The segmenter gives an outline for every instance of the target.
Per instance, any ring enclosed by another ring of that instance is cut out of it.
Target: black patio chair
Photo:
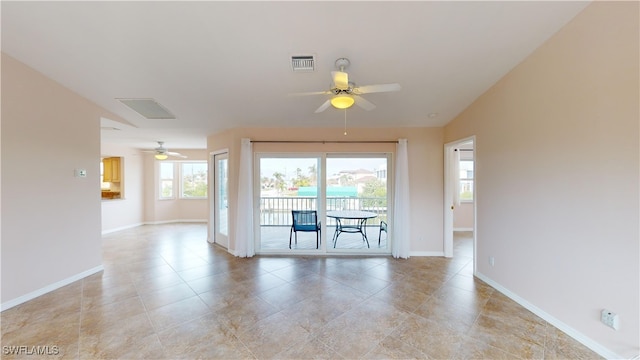
[[[295,231],[295,242],[297,245],[297,231],[306,232],[316,232],[316,249],[320,248],[319,247],[321,235],[321,222],[318,222],[317,217],[317,210],[292,210],[292,218],[293,220],[290,232],[290,242],[289,247],[291,250],[291,245],[292,235]]]
[[[379,236],[379,240],[378,244],[380,247],[381,239],[381,234],[383,231],[388,234],[387,229],[387,223],[384,221],[380,221]]]

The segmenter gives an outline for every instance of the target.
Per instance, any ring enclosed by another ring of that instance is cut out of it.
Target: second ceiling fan
[[[354,104],[368,111],[372,110],[377,106],[360,96],[361,94],[400,91],[401,87],[398,83],[357,86],[352,82],[349,81],[348,75],[344,70],[350,65],[350,61],[346,58],[340,58],[335,61],[335,65],[338,71],[331,71],[333,87],[329,90],[314,92],[298,93],[290,94],[299,96],[312,95],[331,95],[331,97],[322,104],[314,113],[319,113],[325,111],[328,107],[332,105],[336,108],[341,109],[346,109],[350,107]]]
[[[157,141],[157,142],[159,146],[152,150],[143,150],[143,152],[150,153],[154,153],[154,157],[158,160],[164,160],[171,156],[183,158],[187,158],[187,156],[181,154],[176,152],[172,152],[163,146],[164,142],[162,141]]]

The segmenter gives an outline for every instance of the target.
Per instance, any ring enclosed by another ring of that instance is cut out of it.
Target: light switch
[[[78,177],[85,177],[87,176],[87,172],[86,169],[75,169],[75,176]]]

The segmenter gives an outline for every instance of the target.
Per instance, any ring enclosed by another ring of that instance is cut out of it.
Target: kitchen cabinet
[[[121,182],[121,159],[118,157],[103,158],[103,182]]]

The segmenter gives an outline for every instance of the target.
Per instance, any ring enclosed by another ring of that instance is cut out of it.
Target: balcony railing
[[[291,226],[292,221],[291,210],[318,210],[317,201],[317,197],[260,197],[260,226]],[[387,213],[386,198],[369,197],[328,197],[326,211],[341,210],[356,210],[373,212],[378,214],[378,220],[387,220]],[[335,220],[329,217],[327,225],[335,225]]]

